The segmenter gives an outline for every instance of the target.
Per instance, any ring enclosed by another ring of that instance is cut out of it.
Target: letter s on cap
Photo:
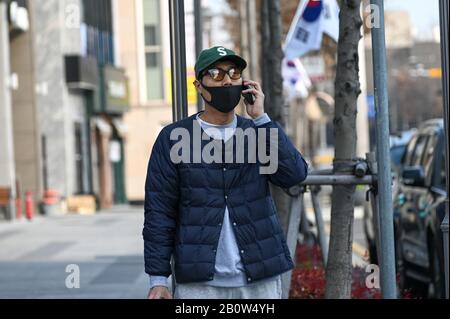
[[[220,48],[217,48],[217,52],[218,51],[220,56],[226,56],[227,54],[225,50],[226,49],[222,47],[218,47]]]

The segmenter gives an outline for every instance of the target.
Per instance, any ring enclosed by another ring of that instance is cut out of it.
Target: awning
[[[128,128],[126,124],[124,122],[122,118],[113,118],[112,120],[113,124],[117,131],[120,137],[125,138],[128,132]]]
[[[96,126],[99,130],[102,133],[106,135],[111,135],[112,131],[112,129],[108,122],[101,118],[98,117],[94,119],[94,122]]]

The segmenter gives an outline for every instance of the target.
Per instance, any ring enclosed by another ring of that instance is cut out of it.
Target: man
[[[246,61],[225,47],[214,47],[201,52],[195,66],[196,80],[194,84],[205,103],[204,111],[166,127],[160,133],[153,148],[148,167],[145,189],[145,219],[143,233],[144,242],[145,270],[150,276],[149,299],[171,299],[167,279],[170,274],[174,275],[176,282],[174,298],[232,299],[281,298],[281,274],[294,268],[269,190],[269,182],[284,188],[288,188],[303,181],[307,174],[307,164],[279,126],[273,122],[264,111],[264,95],[259,84],[253,81],[242,79],[242,72],[247,66]],[[238,161],[240,152],[251,154],[252,148],[263,148],[265,155],[269,144],[277,170],[263,173],[260,157],[256,162],[248,155],[245,161]],[[245,101],[247,113],[253,119],[248,119],[235,115],[235,109],[244,94],[253,94],[254,100]],[[243,142],[237,139],[245,131],[250,136],[253,131],[258,138],[258,143],[249,138]],[[181,144],[179,136],[189,135],[188,141]],[[188,147],[183,149],[185,154],[179,154],[180,145]],[[196,132],[202,132],[200,140],[196,141]],[[174,271],[170,268],[172,255]],[[211,156],[211,143],[215,147]]]

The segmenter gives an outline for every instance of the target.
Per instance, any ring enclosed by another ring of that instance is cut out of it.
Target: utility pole
[[[194,13],[195,35],[195,45],[196,59],[199,56],[203,48],[203,21],[201,4],[201,0],[194,0]],[[203,104],[201,96],[197,93],[197,111],[200,112],[203,108]]]
[[[282,28],[280,8],[280,0],[268,0],[268,9],[270,32],[270,42],[269,66],[270,70],[269,75],[271,79],[270,94],[270,105],[268,105],[267,111],[273,120],[278,122],[281,126],[285,126],[285,119],[283,115],[284,104],[283,97],[283,80],[281,72],[281,66],[284,55],[282,48]]]
[[[249,34],[248,39],[249,37],[249,48],[250,70],[250,79],[260,82],[260,77],[258,73],[259,60],[257,52],[257,42],[258,44],[257,36],[258,38],[257,32],[256,9],[256,4],[255,0],[248,0],[247,3],[248,28]]]
[[[249,59],[249,50],[248,46],[249,42],[248,21],[247,10],[247,0],[240,0],[239,3],[239,9],[240,31],[240,54],[247,62]]]
[[[389,116],[388,109],[387,68],[385,38],[384,5],[384,0],[371,0],[371,5],[378,8],[379,16],[379,27],[374,27],[371,29],[372,39],[373,69],[374,79],[375,103],[376,113],[376,124],[377,148],[376,152],[378,169],[378,206],[380,226],[380,265],[381,287],[383,298],[388,299],[393,299],[397,298],[396,287],[395,254],[394,241],[393,216],[392,193],[392,182],[389,139]]]
[[[262,72],[261,76],[262,82],[262,88],[265,95],[265,109],[268,110],[268,108],[271,104],[271,93],[272,79],[270,75],[269,57],[270,51],[270,36],[269,13],[269,0],[261,0],[261,41],[262,45],[261,50],[261,64]]]
[[[449,9],[447,0],[440,0],[440,30],[441,34],[440,39],[441,43],[442,77],[443,98],[444,112],[444,122],[446,141],[446,181],[447,197],[445,203],[445,216],[441,226],[441,229],[443,233],[444,245],[445,278],[446,292],[446,298],[449,299],[449,236],[448,232],[449,214],[449,201],[448,197],[449,183],[449,137],[448,132],[449,100],[448,82],[449,72],[448,32],[449,28]]]
[[[169,4],[170,41],[171,53],[171,66],[172,88],[172,107],[173,121],[175,122],[187,117],[187,93],[186,80],[187,76],[186,71],[186,60],[185,37],[184,3],[184,0],[168,0]]]

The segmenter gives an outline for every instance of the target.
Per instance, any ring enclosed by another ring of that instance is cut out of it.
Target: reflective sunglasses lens
[[[241,77],[241,71],[238,69],[233,69],[235,68],[228,70],[228,73],[231,79],[236,80],[240,79]]]
[[[208,72],[210,76],[213,80],[220,81],[222,80],[224,76],[224,72],[222,70],[216,69],[209,69]]]

